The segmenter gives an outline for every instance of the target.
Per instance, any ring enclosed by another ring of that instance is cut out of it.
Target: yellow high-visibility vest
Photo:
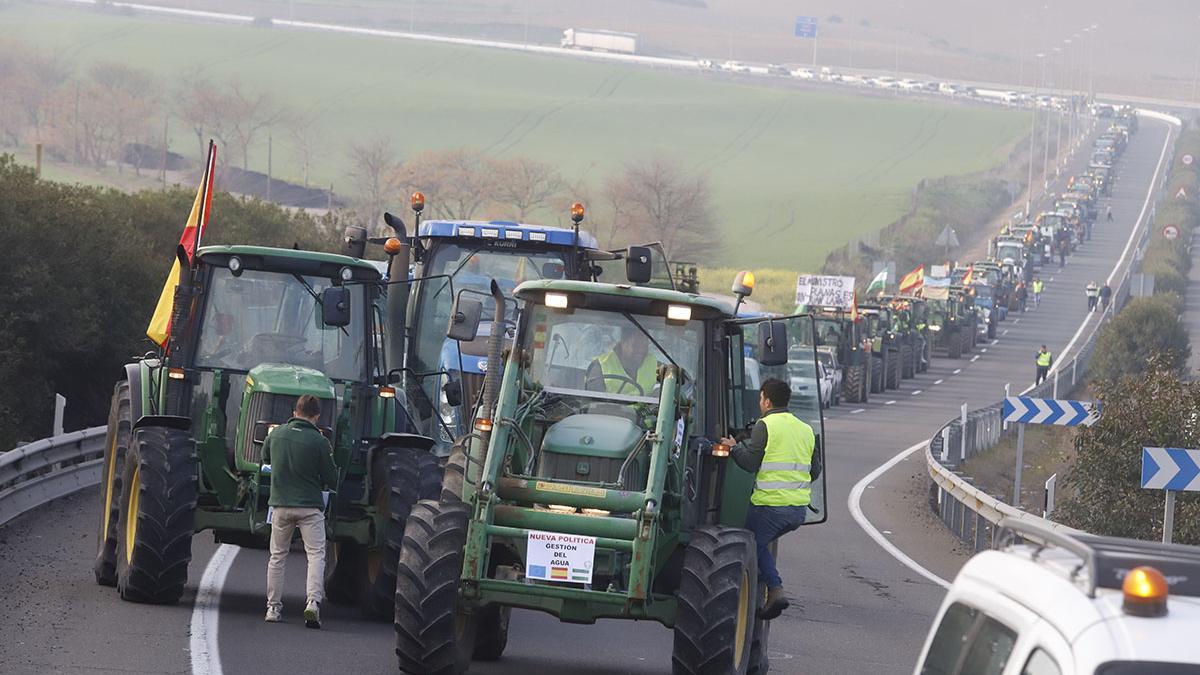
[[[786,411],[767,415],[761,419],[767,426],[768,437],[763,459],[756,476],[754,490],[751,496],[751,504],[761,506],[805,506],[811,502],[811,465],[815,444],[815,436],[811,426]]]
[[[606,375],[619,376],[615,377],[604,378],[605,389],[610,393],[637,395],[649,395],[656,385],[658,363],[654,356],[648,353],[638,368],[636,376],[632,377],[628,374],[615,351],[610,351],[597,360],[602,373]],[[640,392],[627,381],[620,378],[627,378],[636,382],[642,391]]]
[[[1039,352],[1037,356],[1037,366],[1048,367],[1052,364],[1051,363],[1052,355],[1048,352]]]

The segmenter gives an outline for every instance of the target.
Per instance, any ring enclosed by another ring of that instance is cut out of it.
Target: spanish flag
[[[210,140],[209,151],[202,180],[180,240],[179,246],[183,248],[190,263],[194,255],[208,223],[211,207],[213,182],[215,170],[216,152],[215,143]],[[147,330],[147,335],[161,347],[165,345],[170,334],[170,322],[176,288],[180,282],[181,270],[179,258],[176,256]]]
[[[964,286],[969,286],[973,280],[973,264],[967,268],[967,271],[964,276],[960,284]]]
[[[899,293],[905,295],[915,294],[924,286],[924,265],[922,264],[915,269],[901,278],[898,285]]]

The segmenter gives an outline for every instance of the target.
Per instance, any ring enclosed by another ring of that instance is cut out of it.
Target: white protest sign
[[[526,575],[527,579],[535,579],[558,582],[591,584],[593,565],[596,538],[574,535],[530,530],[528,534]]]
[[[852,307],[854,300],[855,277],[842,276],[802,275],[798,277],[796,292],[796,304],[818,307],[835,307],[848,310]]]

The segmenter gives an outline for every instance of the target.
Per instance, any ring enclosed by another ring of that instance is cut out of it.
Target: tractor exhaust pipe
[[[490,418],[496,402],[501,381],[502,367],[502,350],[505,333],[505,300],[502,292],[497,282],[493,279],[490,286],[490,290],[495,306],[490,332],[488,346],[488,367],[485,375],[482,399],[483,413]]]
[[[399,250],[390,256],[388,268],[388,277],[389,283],[386,306],[389,325],[386,331],[385,356],[389,369],[402,367],[404,361],[404,350],[406,330],[406,313],[410,290],[409,277],[409,270],[411,254],[410,244],[405,225],[401,219],[389,213],[384,213],[384,222],[393,229],[396,237],[400,243]]]

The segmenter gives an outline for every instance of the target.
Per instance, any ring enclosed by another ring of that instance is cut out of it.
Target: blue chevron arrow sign
[[[1194,449],[1143,447],[1141,487],[1147,489],[1160,489],[1174,491],[1200,491],[1200,450]]]
[[[1100,417],[1100,404],[1094,402],[1067,400],[1045,399],[1016,396],[1005,397],[1003,405],[1004,422],[1014,422],[1026,424],[1040,424],[1070,426],[1092,426]]]

